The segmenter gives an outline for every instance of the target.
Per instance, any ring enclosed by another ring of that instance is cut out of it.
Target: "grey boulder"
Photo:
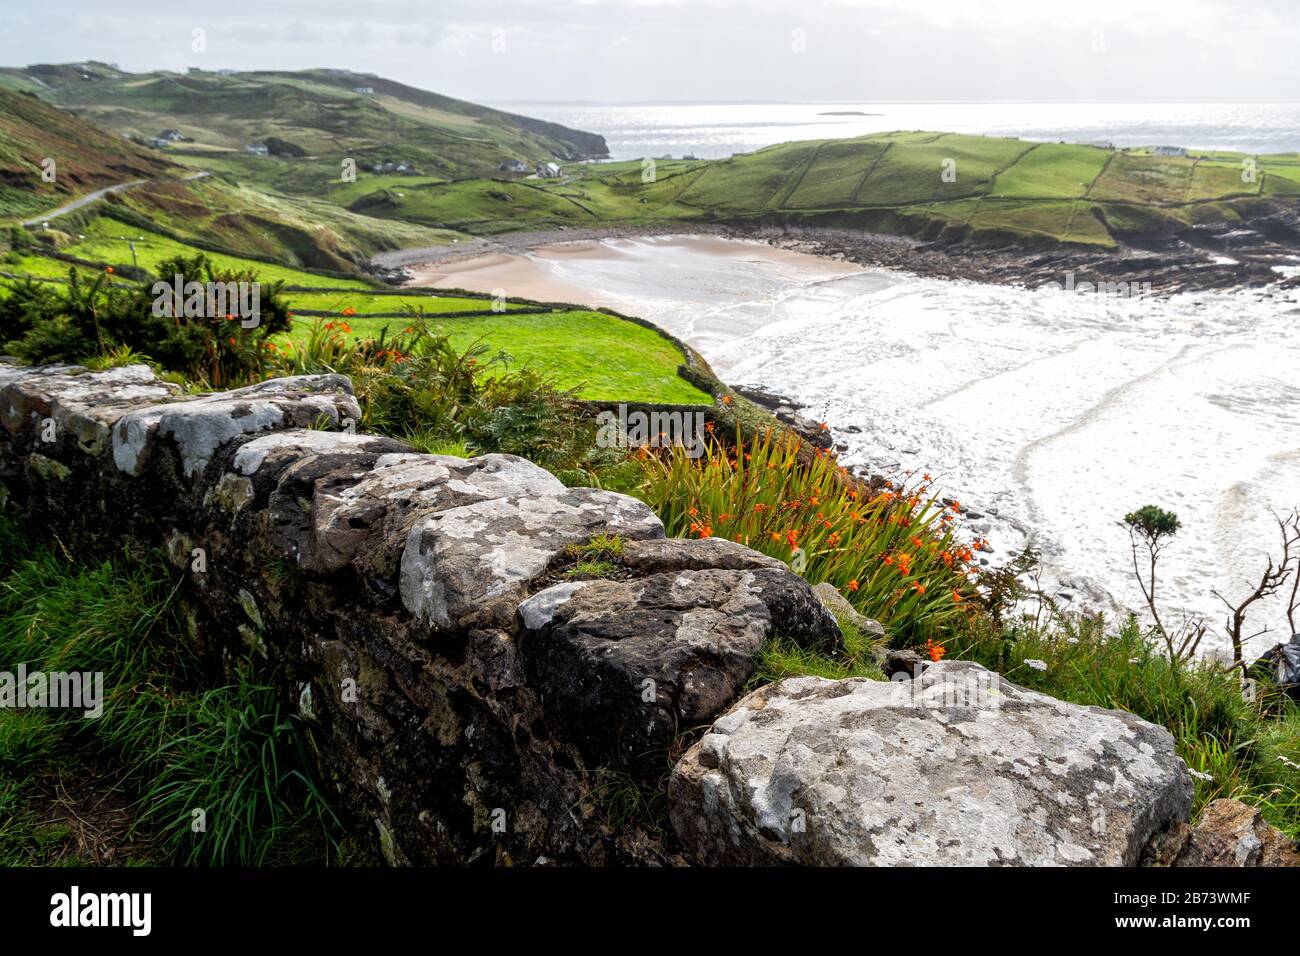
[[[791,678],[756,690],[721,717],[675,766],[669,785],[670,817],[680,840],[699,862],[733,864],[878,865],[1135,865],[1151,836],[1187,818],[1192,802],[1192,782],[1167,730],[1126,713],[1070,704],[1017,686],[971,662],[946,662],[929,666],[922,680],[881,682],[862,679]]]

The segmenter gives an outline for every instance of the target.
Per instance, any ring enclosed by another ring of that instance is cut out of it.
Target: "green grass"
[[[352,210],[370,216],[459,229],[472,226],[475,232],[489,233],[514,229],[524,222],[580,225],[598,222],[599,217],[576,201],[524,181],[470,180],[435,186],[381,189],[364,195],[351,205]]]
[[[369,289],[371,285],[360,280],[329,278],[275,264],[207,251],[107,216],[100,216],[88,223],[79,234],[86,236],[61,250],[69,254],[89,261],[106,263],[116,266],[132,265],[131,241],[135,246],[135,259],[140,267],[151,270],[161,261],[179,255],[192,256],[203,253],[219,268],[235,270],[254,269],[262,282],[284,281],[287,285],[326,286],[362,290]]]
[[[1089,203],[1062,201],[1046,201],[1029,204],[1019,201],[986,199],[980,202],[971,219],[971,224],[977,231],[984,230],[1101,246],[1113,245],[1114,241],[1100,221],[1093,214]]]
[[[884,681],[886,678],[870,653],[874,642],[847,619],[838,618],[845,645],[843,652],[832,655],[801,648],[790,640],[778,637],[765,644],[757,657],[755,673],[748,682],[746,691],[790,677],[813,676],[836,680],[858,677]]]
[[[318,196],[340,174],[340,160],[346,157],[357,160],[359,177],[369,165],[387,160],[411,163],[426,177],[460,178],[490,174],[505,159],[540,160],[567,153],[595,153],[604,143],[591,134],[530,120],[377,77],[329,70],[252,71],[229,75],[204,70],[180,75],[165,72],[131,74],[98,65],[87,68],[95,80],[83,81],[78,68],[43,70],[4,69],[3,73],[12,84],[40,78],[39,95],[111,131],[104,140],[122,142],[115,133],[151,137],[167,126],[178,128],[193,140],[153,155],[183,156],[186,162],[237,174],[239,181],[297,195]],[[255,157],[241,152],[244,145],[274,136],[300,147],[305,155],[297,158]],[[374,95],[357,94],[353,87],[374,86]]]
[[[487,180],[389,185],[354,199],[353,208],[371,215],[416,221],[476,234],[617,222],[646,223],[772,219],[819,222],[841,215],[865,229],[934,238],[967,235],[1112,248],[1116,241],[1106,224],[1113,222],[1121,232],[1144,232],[1125,221],[1156,220],[1164,231],[1193,222],[1231,222],[1241,219],[1237,204],[1261,195],[1287,197],[1300,191],[1300,162],[1292,156],[1262,157],[1256,183],[1241,181],[1241,154],[1219,153],[1202,158],[1156,157],[1147,150],[1116,151],[1095,147],[920,131],[869,135],[854,139],[782,144],[724,160],[656,162],[654,181],[643,181],[641,162],[567,165],[564,181],[506,182]],[[1100,211],[1128,205],[1136,212],[1102,216]]]
[[[506,367],[527,366],[545,374],[564,388],[577,387],[583,399],[712,405],[712,397],[677,375],[677,369],[685,360],[677,345],[650,328],[602,313],[576,310],[537,314],[502,313],[471,317],[440,319],[431,315],[430,330],[448,335],[454,347],[464,350],[479,340],[493,352],[504,351],[510,359]],[[377,337],[384,328],[401,332],[403,319],[370,318],[359,315],[345,319],[354,339]],[[288,339],[300,348],[311,335],[313,324],[309,319],[298,318]]]
[[[1082,198],[1105,166],[1112,152],[1100,148],[1084,146],[1045,143],[1037,146],[1009,168],[997,176],[989,193],[991,197],[1053,199],[1073,199]]]
[[[773,204],[815,154],[819,143],[795,143],[770,147],[747,155],[711,163],[677,198],[678,203],[717,214],[754,213]]]
[[[44,546],[13,520],[0,515],[0,657],[9,668],[25,662],[30,670],[102,672],[104,679],[103,715],[90,721],[77,712],[46,710],[0,710],[0,865],[77,862],[69,829],[79,826],[79,815],[59,808],[110,806],[92,819],[104,835],[89,832],[96,840],[116,840],[124,851],[114,862],[241,864],[326,861],[336,856],[337,822],[310,778],[297,722],[280,712],[275,692],[236,661],[239,676],[231,685],[200,690],[204,678],[190,649],[171,573],[157,555],[142,561],[122,557],[106,561],[76,559],[60,546]],[[192,832],[193,808],[206,809],[206,832]]]
[[[879,158],[886,152],[887,144],[868,141],[828,142],[818,151],[815,161],[803,174],[796,187],[783,204],[787,208],[832,208],[856,205],[858,188]]]
[[[410,309],[422,310],[430,315],[451,312],[491,312],[493,307],[493,299],[454,296],[409,294],[366,294],[337,292],[291,292],[284,295],[295,311],[307,310],[339,313],[351,307],[359,317],[379,313],[403,313]],[[507,302],[505,308],[512,311],[525,306]]]

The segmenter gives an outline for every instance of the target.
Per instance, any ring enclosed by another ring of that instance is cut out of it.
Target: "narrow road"
[[[24,220],[21,226],[35,226],[73,211],[97,200],[111,193],[123,192],[149,182],[162,181],[161,179],[143,179],[117,184],[97,190],[55,209],[30,219]],[[211,174],[207,171],[199,171],[180,178],[184,181],[190,181],[203,178]]]

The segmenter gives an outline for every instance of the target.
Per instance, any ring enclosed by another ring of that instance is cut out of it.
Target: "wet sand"
[[[585,239],[567,242],[552,242],[517,251],[496,251],[407,266],[412,279],[408,285],[441,289],[459,289],[486,294],[504,293],[506,297],[551,302],[563,302],[616,309],[627,307],[627,298],[586,282],[567,280],[564,265],[568,261],[617,263],[644,253],[649,248],[695,254],[712,258],[771,263],[795,270],[810,278],[843,276],[867,271],[857,265],[781,248],[759,241],[729,239],[708,235],[672,235],[636,238]],[[654,322],[654,314],[643,316]]]

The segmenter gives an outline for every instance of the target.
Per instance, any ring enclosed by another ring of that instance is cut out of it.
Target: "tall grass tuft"
[[[161,855],[156,861],[218,865],[274,862],[327,862],[336,856],[338,823],[312,780],[298,721],[282,712],[274,690],[241,667],[234,683],[208,691],[180,619],[176,583],[162,558],[81,560],[62,548],[37,545],[24,528],[0,516],[0,666],[10,670],[25,662],[29,670],[102,672],[104,681],[103,715],[86,720],[81,713],[49,710],[0,711],[0,814],[10,821],[0,828],[0,862],[42,862],[41,857],[14,849],[52,840],[49,828],[38,825],[33,780],[44,774],[102,786],[101,775],[78,772],[89,766],[112,767],[112,786],[130,797],[131,836]],[[195,833],[195,810],[203,810],[205,828]]]

